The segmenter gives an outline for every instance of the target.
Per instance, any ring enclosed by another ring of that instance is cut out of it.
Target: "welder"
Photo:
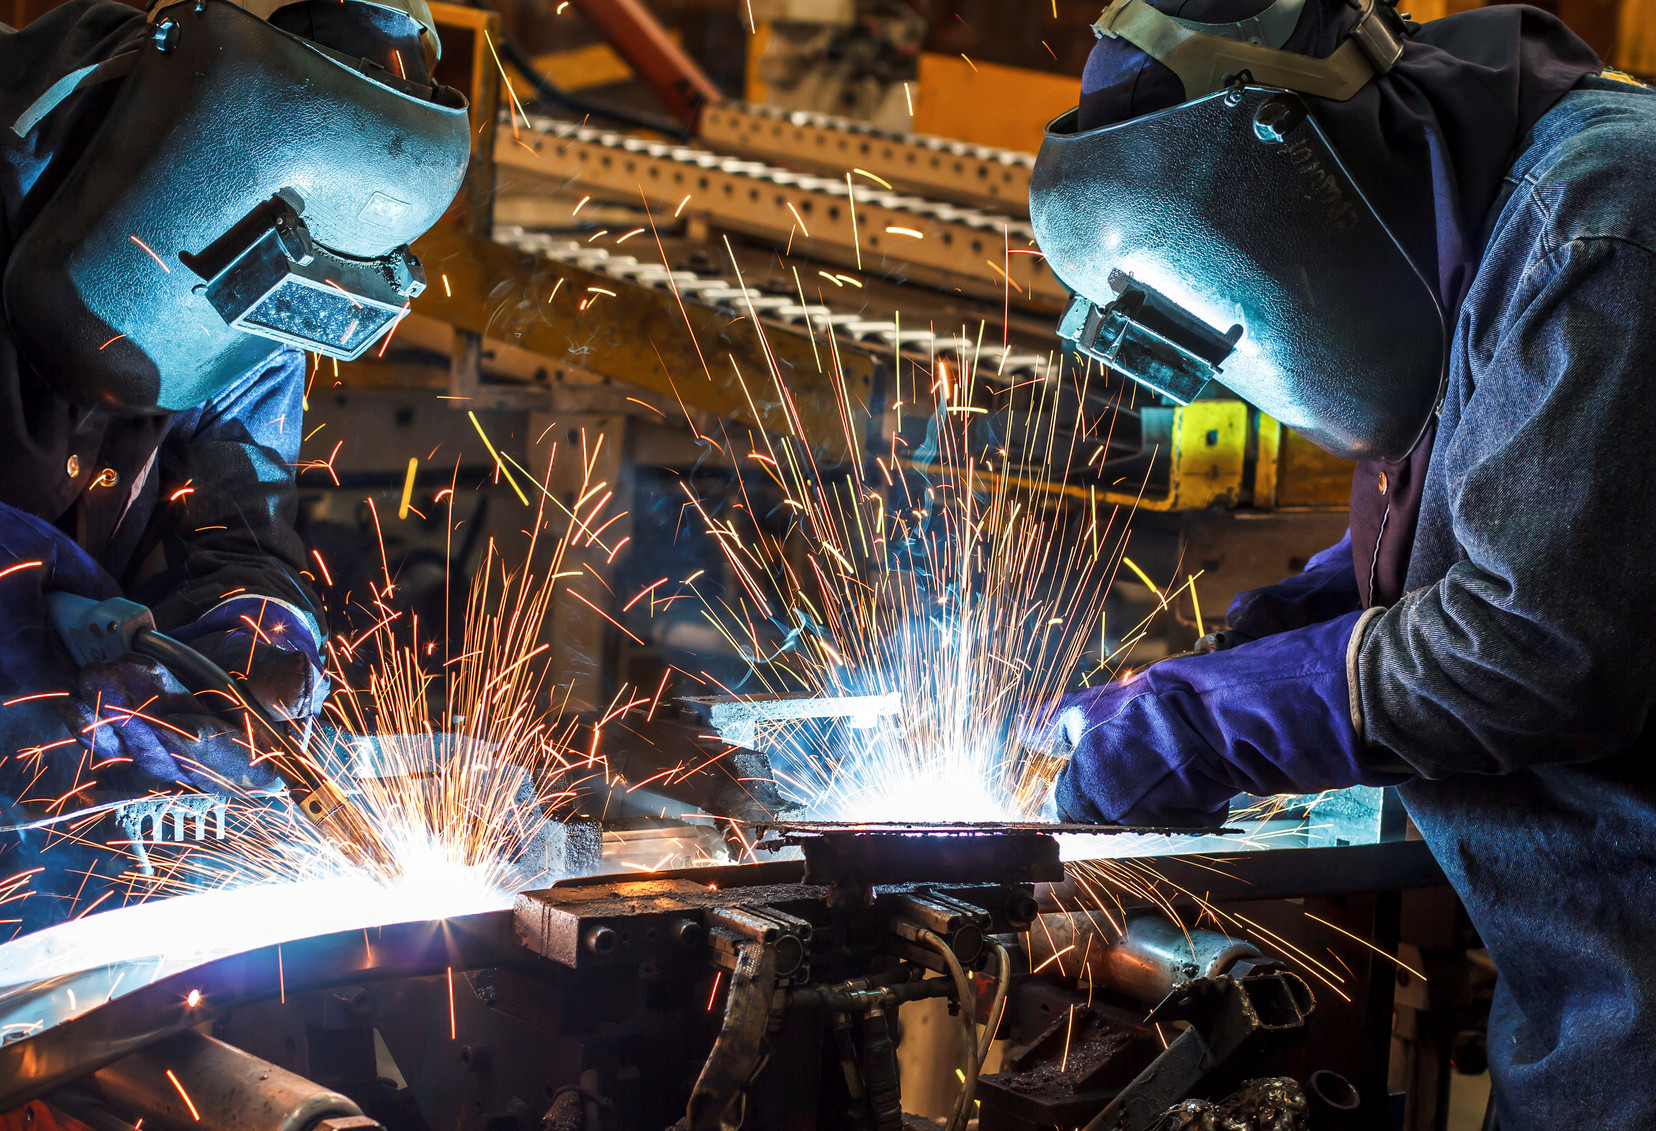
[[[324,619],[293,524],[307,357],[354,358],[389,333],[425,282],[409,244],[438,218],[457,192],[470,148],[465,97],[431,79],[441,48],[426,0],[162,0],[146,14],[112,0],[71,0],[20,30],[0,29],[0,256],[4,263],[0,358],[0,702],[0,874],[24,878],[0,887],[10,921],[39,927],[91,907],[123,866],[120,855],[76,851],[90,821],[61,819],[98,810],[102,799],[184,789],[255,790],[282,784],[254,757],[248,736],[201,705],[165,668],[135,655],[76,669],[46,612],[48,591],[148,604],[157,626],[238,675],[266,709],[297,723],[316,713],[326,695]]]
[[[1466,906],[1501,974],[1488,1034],[1500,1127],[1656,1127],[1656,1082],[1618,1066],[1656,1062],[1656,753],[1649,717],[1656,686],[1656,460],[1648,440],[1656,425],[1656,93],[1613,73],[1553,16],[1522,6],[1489,7],[1418,25],[1377,0],[1116,0],[1100,17],[1078,108],[1050,125],[1032,183],[1032,220],[1047,261],[1076,296],[1059,329],[1077,348],[1181,402],[1214,380],[1338,456],[1357,461],[1348,536],[1293,579],[1236,598],[1228,622],[1249,643],[1158,663],[1108,686],[1074,693],[1031,741],[1071,752],[1054,794],[1061,816],[1086,822],[1214,823],[1233,797],[1393,784]]]

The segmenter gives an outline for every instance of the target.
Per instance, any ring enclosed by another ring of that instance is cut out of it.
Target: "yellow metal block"
[[[630,66],[606,43],[596,43],[587,46],[535,56],[531,61],[536,71],[563,90],[573,92],[625,82],[634,76]],[[527,80],[520,77],[516,68],[511,68],[514,83],[524,82],[525,86],[520,88],[520,96],[528,89]],[[682,43],[682,33],[675,28],[667,33],[675,43]]]
[[[1256,430],[1257,434],[1256,457],[1252,501],[1254,508],[1269,509],[1276,505],[1280,451],[1283,428],[1275,419],[1262,413],[1258,416]]]
[[[1299,433],[1279,425],[1280,440],[1276,458],[1274,506],[1281,508],[1339,509],[1349,506],[1354,463],[1329,455]],[[1263,474],[1263,447],[1259,474]]]
[[[1170,488],[1167,503],[1150,509],[1184,510],[1199,509],[1215,504],[1231,506],[1240,501],[1248,436],[1248,405],[1239,401],[1218,400],[1196,402],[1175,411],[1172,439],[1173,461],[1170,473]]]

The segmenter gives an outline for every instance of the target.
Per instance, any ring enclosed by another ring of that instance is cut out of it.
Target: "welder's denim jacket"
[[[1369,624],[1354,652],[1364,738],[1423,775],[1401,789],[1406,805],[1466,904],[1502,975],[1488,1035],[1503,1128],[1656,1127],[1656,736],[1650,716],[1656,693],[1656,91],[1590,78],[1542,118],[1523,147],[1491,216],[1486,250],[1455,330],[1448,383],[1402,599]]]

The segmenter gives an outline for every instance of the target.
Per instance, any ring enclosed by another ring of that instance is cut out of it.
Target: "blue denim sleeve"
[[[169,630],[191,623],[228,600],[246,596],[265,597],[283,605],[322,639],[326,629],[319,602],[302,577],[306,552],[293,527],[297,509],[295,475],[301,440],[305,361],[300,350],[283,348],[207,404],[178,415],[168,434],[161,456],[162,483],[158,519],[164,525],[165,572],[141,582],[141,598],[152,606],[158,625]]]
[[[1656,690],[1656,524],[1650,513],[1656,494],[1656,394],[1656,250],[1627,238],[1574,238],[1552,245],[1543,232],[1530,254],[1496,266],[1486,325],[1462,331],[1467,367],[1444,410],[1453,435],[1434,455],[1435,498],[1430,484],[1423,525],[1444,524],[1453,536],[1432,576],[1369,625],[1355,655],[1364,737],[1430,778],[1458,772],[1505,773],[1540,764],[1593,761],[1624,751],[1644,729]]]

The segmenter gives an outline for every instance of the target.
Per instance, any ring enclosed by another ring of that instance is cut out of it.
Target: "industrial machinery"
[[[221,1128],[243,1131],[625,1131],[635,1128],[896,1128],[920,1111],[954,1131],[1206,1127],[1223,1117],[1275,1127],[1398,1127],[1386,1079],[1393,1024],[1422,1050],[1410,1094],[1442,1098],[1439,1021],[1423,982],[1391,961],[1400,936],[1447,955],[1468,942],[1414,914],[1442,875],[1377,790],[1289,800],[1239,838],[1102,833],[1123,859],[1064,868],[1052,830],[845,828],[797,824],[746,762],[756,717],[834,711],[855,727],[891,708],[880,701],[754,708],[704,702],[691,714],[629,712],[605,728],[592,765],[565,781],[571,802],[553,850],[567,879],[501,909],[405,922],[396,912],[338,931],[321,900],[284,905],[274,939],[197,962],[12,974],[1,959],[0,1108],[22,1122],[96,1131]],[[1237,590],[1275,580],[1341,534],[1351,470],[1216,387],[1186,406],[1136,400],[1130,386],[1057,353],[1051,327],[1066,298],[1031,245],[1025,202],[1031,155],[718,99],[635,0],[573,0],[618,37],[617,49],[674,117],[658,132],[530,95],[493,11],[435,3],[446,46],[438,78],[467,92],[475,112],[472,161],[460,200],[416,248],[432,283],[378,356],[313,369],[307,392],[301,526],[338,631],[357,634],[364,593],[436,625],[491,541],[511,542],[532,512],[502,484],[503,468],[546,468],[549,447],[580,451],[586,474],[619,497],[615,555],[591,549],[563,564],[592,578],[585,603],[558,606],[552,678],[575,708],[600,719],[621,681],[665,690],[670,669],[722,672],[694,614],[629,604],[670,546],[676,577],[721,565],[677,540],[684,483],[764,504],[765,481],[746,482],[729,438],[751,428],[806,436],[828,477],[851,452],[924,436],[930,388],[970,369],[977,438],[1007,447],[1032,485],[1065,460],[1078,472],[1046,497],[1057,522],[1101,506],[1134,513],[1134,557],[1156,578],[1187,574],[1211,621]],[[1188,644],[1203,613],[1122,575],[1110,621],[1130,626],[1161,604],[1160,629]],[[135,838],[212,822],[214,799],[159,798],[133,814]],[[204,925],[154,905],[156,942],[183,951]],[[775,374],[788,396],[753,398],[741,378]],[[248,906],[202,902],[189,914],[235,917]],[[546,497],[578,498],[555,469]]]
[[[1355,1071],[1349,1028],[1364,984],[1319,992],[1281,960],[1232,935],[1145,908],[1067,910],[1057,843],[1047,832],[1015,827],[845,829],[777,824],[764,835],[803,846],[804,860],[570,880],[519,896],[512,909],[307,938],[295,922],[287,939],[116,990],[103,967],[0,990],[0,1109],[22,1104],[65,1127],[358,1131],[688,1128],[897,1128],[904,1125],[905,1050],[928,1036],[915,1007],[932,1009],[952,1038],[929,1049],[957,1069],[946,1125],[996,1131],[1079,1127],[1148,1131],[1205,1111],[1251,1112],[1246,1128],[1384,1126],[1343,1073]]]

